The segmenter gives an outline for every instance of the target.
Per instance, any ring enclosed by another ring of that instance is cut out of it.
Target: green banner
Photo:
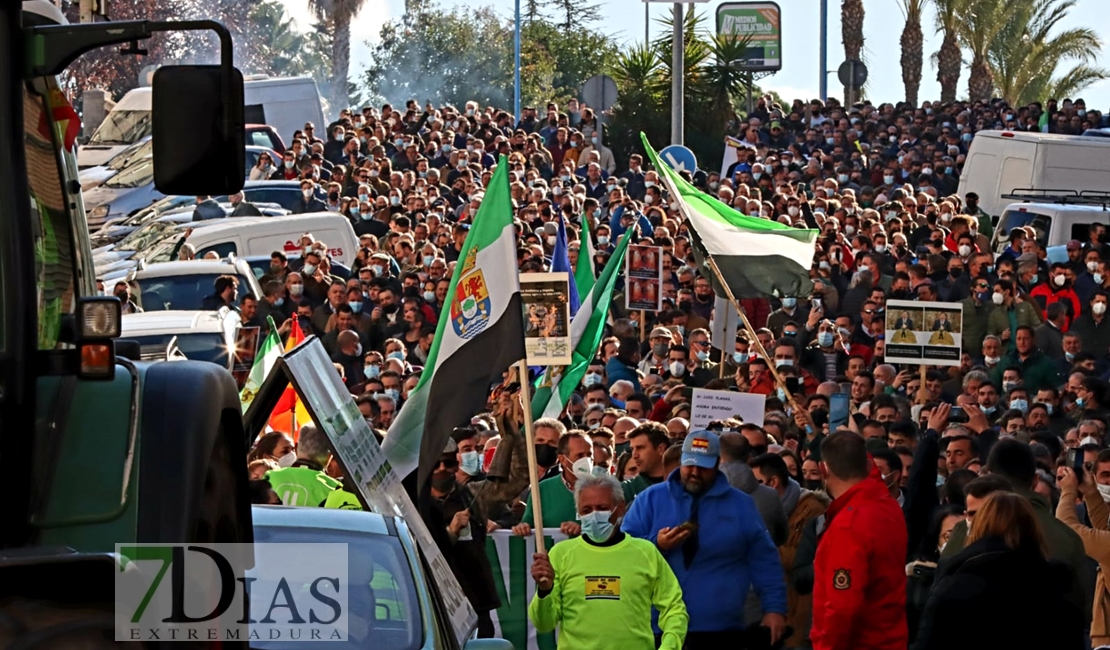
[[[487,554],[490,561],[493,577],[502,605],[493,614],[493,619],[499,631],[499,637],[509,640],[517,650],[556,650],[555,632],[538,635],[527,617],[528,605],[535,592],[535,584],[531,577],[530,570],[535,547],[535,536],[519,537],[506,530],[497,530],[487,537]],[[557,529],[545,529],[545,544],[549,550],[553,544],[568,538]]]

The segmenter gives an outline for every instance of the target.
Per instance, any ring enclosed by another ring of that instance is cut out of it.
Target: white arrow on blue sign
[[[670,167],[677,172],[687,171],[692,174],[697,170],[697,166],[695,154],[688,148],[682,145],[670,145],[660,151],[660,157]]]

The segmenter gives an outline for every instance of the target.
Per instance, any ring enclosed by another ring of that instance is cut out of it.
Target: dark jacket
[[[1004,355],[992,374],[992,383],[997,387],[1001,387],[1003,374],[1007,368],[1018,368],[1022,371],[1023,385],[1030,394],[1043,389],[1056,388],[1061,382],[1057,366],[1053,361],[1039,350],[1034,348],[1030,356],[1022,361],[1016,351]]]
[[[464,593],[476,611],[488,611],[500,607],[500,600],[493,582],[491,566],[486,551],[487,532],[485,515],[472,499],[469,490],[455,489],[441,501],[427,493],[420,497],[420,510],[423,520],[458,581]],[[453,542],[447,531],[447,527],[456,513],[467,508],[471,508],[470,529],[472,540],[458,540]]]
[[[326,207],[324,203],[318,199],[312,198],[306,201],[302,198],[293,205],[289,211],[293,214],[305,214],[325,211]]]
[[[1074,607],[1083,612],[1083,621],[1089,623],[1091,619],[1095,577],[1093,569],[1084,549],[1082,540],[1076,532],[1056,518],[1047,499],[1028,490],[1020,490],[1016,492],[1030,501],[1045,538],[1050,560],[1062,562],[1070,569],[1069,589],[1066,595]],[[954,528],[941,557],[940,571],[949,572],[946,565],[954,560],[965,548],[968,529],[965,522],[960,522]],[[1028,585],[1033,583],[1023,582]]]
[[[780,545],[786,541],[787,535],[787,520],[781,501],[774,489],[759,483],[755,476],[753,471],[746,463],[738,461],[722,461],[719,467],[720,471],[726,476],[730,485],[744,492],[752,497],[768,531],[776,546]]]
[[[1056,650],[1077,650],[1083,647],[1084,616],[1066,597],[1070,580],[1066,566],[1044,560],[1037,549],[1009,549],[1000,538],[985,538],[972,544],[941,566],[924,611],[913,650],[978,650],[984,648],[1052,648]],[[1035,594],[1028,591],[1035,584]],[[1029,597],[1016,596],[1025,592]],[[990,621],[998,624],[983,624]]]
[[[628,380],[633,384],[635,391],[639,392],[641,388],[640,382],[635,367],[628,364],[618,356],[612,356],[606,364],[605,369],[607,380],[607,387],[611,388],[614,383],[619,380]]]
[[[227,214],[217,201],[209,198],[203,201],[197,205],[194,211],[192,221],[194,222],[215,219],[227,218]]]

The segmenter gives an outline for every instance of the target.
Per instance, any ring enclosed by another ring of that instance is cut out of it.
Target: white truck
[[[284,139],[291,138],[294,132],[303,128],[306,122],[313,122],[322,133],[326,127],[320,95],[312,77],[271,78],[264,75],[251,75],[244,78],[244,118],[246,124],[265,124],[273,127]],[[83,169],[104,164],[118,153],[150,134],[151,130],[152,90],[150,86],[136,88],[125,94],[109,113],[87,143],[78,149],[78,167]]]
[[[1110,190],[1110,138],[1007,131],[985,131],[977,134],[972,143],[960,177],[959,192],[961,197],[972,191],[978,194],[980,208],[993,218],[1001,216],[1007,206],[1015,201],[1003,196],[1022,190],[1048,191],[1055,193]]]

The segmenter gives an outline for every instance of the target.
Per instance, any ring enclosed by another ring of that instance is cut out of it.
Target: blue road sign
[[[660,151],[660,156],[663,161],[674,170],[678,172],[687,171],[693,174],[697,169],[697,164],[695,154],[688,148],[682,145],[670,145]]]

